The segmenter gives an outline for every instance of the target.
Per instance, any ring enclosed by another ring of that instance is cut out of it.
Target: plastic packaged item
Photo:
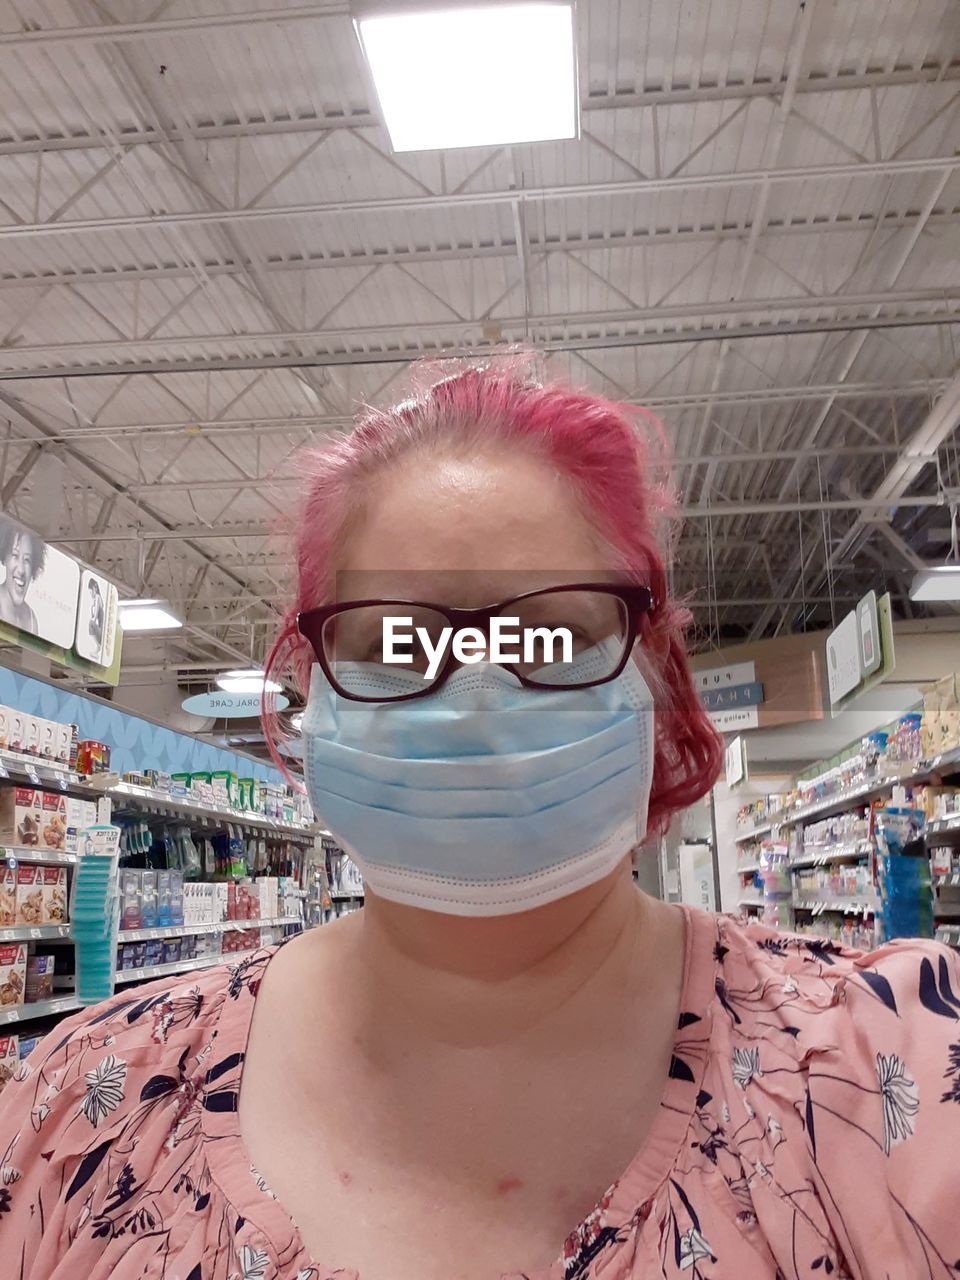
[[[124,930],[141,928],[143,924],[141,909],[141,887],[140,872],[132,869],[123,869],[120,874],[121,878],[121,926]]]
[[[145,870],[140,873],[141,889],[141,910],[142,926],[146,928],[155,927],[158,923],[158,908],[157,871]]]

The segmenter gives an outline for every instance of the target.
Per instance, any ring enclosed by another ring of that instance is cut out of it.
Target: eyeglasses
[[[637,637],[642,616],[654,608],[653,594],[647,586],[628,584],[571,584],[531,591],[482,608],[462,609],[429,602],[398,599],[365,599],[318,607],[298,614],[297,630],[311,645],[320,667],[337,694],[356,702],[402,702],[434,693],[461,664],[448,640],[463,628],[475,628],[487,637],[503,624],[502,640],[521,638],[519,645],[511,644],[520,660],[499,663],[516,676],[522,686],[533,689],[564,689],[590,687],[612,681],[623,671]],[[390,672],[415,672],[424,677],[412,691],[409,676],[383,681],[374,694],[359,691],[371,683],[356,679],[358,664],[374,664]],[[569,632],[572,643],[568,660],[555,661],[553,633],[562,628]],[[404,659],[384,653],[385,632],[394,632],[403,644]],[[589,661],[576,661],[589,650]]]

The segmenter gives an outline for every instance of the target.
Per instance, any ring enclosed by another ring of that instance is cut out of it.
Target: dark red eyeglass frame
[[[433,681],[420,690],[390,698],[360,695],[346,691],[337,681],[324,654],[323,627],[329,618],[355,609],[380,605],[393,605],[434,610],[444,616],[454,629],[487,624],[494,615],[500,615],[511,605],[540,595],[588,591],[615,596],[626,606],[627,628],[622,656],[616,668],[609,674],[592,681],[567,685],[560,683],[545,684],[530,680],[510,664],[502,664],[515,675],[522,686],[538,690],[588,688],[615,680],[624,670],[639,633],[641,618],[655,608],[655,599],[649,587],[636,584],[576,583],[536,589],[481,608],[467,609],[408,599],[365,599],[321,606],[298,613],[296,621],[297,630],[310,644],[325,676],[339,695],[356,702],[400,702],[428,696],[441,687],[458,664],[451,649],[443,666]]]

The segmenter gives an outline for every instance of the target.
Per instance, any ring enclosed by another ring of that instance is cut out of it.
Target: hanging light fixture
[[[916,602],[930,603],[956,602],[960,601],[960,527],[958,527],[958,503],[952,502],[950,506],[951,516],[951,545],[950,560],[943,565],[933,566],[920,571],[914,576],[910,590],[910,599]]]

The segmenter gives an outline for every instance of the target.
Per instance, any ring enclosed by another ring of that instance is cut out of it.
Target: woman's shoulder
[[[266,949],[231,965],[226,957],[221,965],[117,991],[109,1000],[84,1009],[57,1025],[22,1064],[0,1099],[0,1155],[13,1130],[28,1126],[51,1146],[61,1125],[69,1126],[78,1114],[84,1114],[93,1130],[122,1123],[125,1114],[146,1100],[179,1089],[199,1071],[219,1035],[218,1047],[228,1052],[229,1035],[221,1035],[221,1016],[226,1005],[237,1005],[230,1023],[242,1051],[261,973],[271,953]]]
[[[750,994],[752,1006],[766,1024],[773,1014],[776,1022],[788,1021],[795,1013],[819,1017],[832,1010],[832,1021],[855,1020],[861,1037],[874,1028],[888,1036],[896,1026],[909,1033],[916,1024],[935,1017],[952,1028],[960,1018],[960,956],[950,948],[928,939],[897,939],[866,951],[846,947],[825,938],[779,931],[757,924],[718,916],[718,996]]]
[[[960,955],[930,940],[901,940],[862,953],[816,937],[785,933],[719,915],[715,922],[715,987],[709,1044],[691,1134],[698,1177],[720,1172],[736,1203],[737,1220],[748,1233],[761,1229],[786,1275],[800,1258],[810,1270],[837,1268],[842,1254],[857,1275],[947,1275],[960,1255],[960,1228],[956,1221],[956,1152],[960,1146]]]

